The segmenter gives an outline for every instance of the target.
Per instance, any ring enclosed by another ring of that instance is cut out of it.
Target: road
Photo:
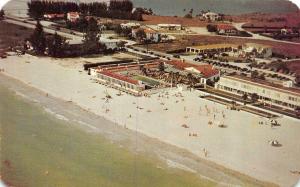
[[[55,23],[48,21],[41,21],[40,23],[42,24],[45,32],[52,34],[56,33],[55,32],[61,36],[65,37],[69,43],[81,43],[83,39],[83,33],[67,29],[65,29],[69,32],[65,32],[54,29],[56,28],[51,27],[52,24],[56,24]],[[6,16],[6,19],[3,21],[7,21],[6,22],[18,25],[25,27],[34,29],[36,24],[36,21],[30,21],[24,18],[13,17],[11,16]],[[130,40],[111,39],[109,38],[115,35],[113,34],[101,34],[100,41],[105,42],[118,42],[123,41],[127,42],[126,45],[126,46],[135,44],[137,42]],[[72,35],[71,33],[72,31]]]
[[[251,39],[262,40],[272,41],[275,42],[284,43],[293,44],[300,45],[300,43],[287,41],[272,39],[274,38],[267,37],[257,34],[247,31],[243,28],[242,29],[242,25],[246,24],[244,23],[232,23],[234,27],[235,27],[239,30],[248,32],[248,33],[252,34],[252,35]]]

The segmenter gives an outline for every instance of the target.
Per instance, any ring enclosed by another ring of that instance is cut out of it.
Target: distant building
[[[238,30],[233,26],[228,24],[219,24],[215,27],[217,28],[217,33],[221,35],[236,35],[238,34]]]
[[[218,13],[210,12],[205,12],[207,13],[203,13],[202,16],[203,18],[209,21],[217,21],[221,19],[221,17]]]
[[[49,20],[58,19],[64,19],[65,15],[66,14],[44,14],[43,18],[44,16],[44,18]]]
[[[133,29],[132,32],[132,36],[133,38],[137,38],[137,37],[136,33],[141,29],[143,29],[144,30],[146,37],[145,39],[150,40],[153,42],[157,42],[156,43],[161,41],[161,33],[159,33],[159,32],[149,28],[144,29],[145,28],[142,28],[138,29]]]
[[[169,30],[182,30],[183,29],[182,25],[178,24],[159,24],[157,25],[158,29]]]
[[[136,29],[140,27],[141,25],[138,23],[132,22],[128,22],[130,23],[123,23],[119,25],[123,28],[129,28]]]
[[[156,42],[156,43],[161,41],[161,34],[158,32],[152,29],[146,29],[144,30],[146,34],[146,39],[148,40],[152,40],[150,41]]]
[[[102,37],[101,36],[99,41],[100,43],[105,45],[106,47],[106,49],[110,49],[114,50],[118,48],[118,43],[121,41],[114,39],[109,39]],[[81,46],[83,43],[83,41],[79,40],[69,40],[66,42],[68,42],[70,46]]]
[[[190,53],[194,53],[196,54],[201,53],[218,52],[230,52],[238,49],[239,46],[234,44],[208,44],[210,45],[193,46],[192,46],[186,48],[186,52]]]
[[[78,20],[80,17],[79,13],[77,12],[68,12],[67,15],[67,20],[71,21],[69,22],[74,22]]]
[[[106,47],[106,49],[110,49],[114,50],[118,48],[118,43],[121,41],[114,39],[105,39],[107,38],[100,37],[100,43],[104,44]]]
[[[272,48],[270,46],[266,45],[259,44],[253,43],[247,43],[242,46],[242,49],[243,47],[242,54],[244,54],[246,56],[248,54],[253,54],[257,56],[258,57],[264,58],[268,58],[272,57],[273,51],[272,53]]]
[[[259,101],[262,101],[263,103],[281,107],[293,110],[300,106],[300,89],[294,88],[290,82],[283,83],[282,85],[276,84],[271,83],[263,80],[253,79],[246,77],[235,75],[231,76],[227,76],[221,77],[219,82],[215,84],[215,88],[223,91],[241,96],[245,94],[249,95],[253,94],[257,94],[259,97]]]
[[[286,35],[293,34],[294,33],[292,29],[290,29],[284,28],[280,30],[280,32],[282,35]]]

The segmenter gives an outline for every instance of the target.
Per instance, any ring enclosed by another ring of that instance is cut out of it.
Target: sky
[[[289,0],[291,1],[298,6],[299,9],[300,7],[300,0]]]

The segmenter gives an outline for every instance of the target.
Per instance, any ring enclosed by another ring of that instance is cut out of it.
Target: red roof
[[[228,24],[218,24],[217,27],[218,30],[235,30],[237,29],[233,26]]]
[[[107,76],[117,79],[133,84],[138,85],[139,83],[138,81],[122,75],[112,72],[108,71],[101,71],[100,73]]]
[[[202,66],[204,67],[193,67],[196,69],[200,72],[201,72],[201,73],[205,78],[209,78],[218,74],[219,74],[219,71],[217,69],[213,69],[212,65],[211,67]]]
[[[213,68],[213,66],[208,64],[200,65],[193,64],[176,60],[172,60],[170,61],[166,61],[166,63],[171,65],[180,70],[186,70],[184,69],[192,67],[194,68],[200,72],[203,76],[203,77],[208,78],[216,75],[220,73],[219,72],[218,70]]]
[[[145,29],[144,32],[147,33],[153,33],[153,34],[158,32],[152,29]]]

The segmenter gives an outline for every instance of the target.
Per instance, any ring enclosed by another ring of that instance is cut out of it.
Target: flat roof
[[[232,47],[236,47],[236,48],[240,45],[234,44],[209,44],[209,45],[193,46],[189,46],[186,48],[191,48],[201,50],[216,49],[227,48]]]
[[[285,87],[279,84],[275,84],[264,80],[258,79],[252,79],[252,78],[239,75],[229,75],[222,78],[228,78],[234,80],[236,80],[261,86],[266,88],[270,88],[276,90],[287,93],[296,94],[298,96],[300,96],[300,89],[293,87]]]
[[[127,82],[131,84],[138,85],[139,83],[137,80],[133,79],[130,78],[116,73],[108,71],[100,71],[99,73],[113,78],[126,82]]]

